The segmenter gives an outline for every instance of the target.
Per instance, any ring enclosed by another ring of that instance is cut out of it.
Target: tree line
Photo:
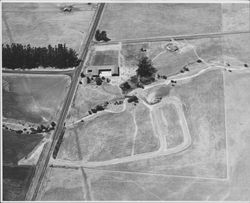
[[[50,44],[46,47],[33,47],[32,48],[30,44],[26,45],[12,43],[11,45],[7,44],[2,44],[2,66],[9,69],[18,69],[16,68],[27,69],[37,68],[41,66],[45,68],[48,67],[53,67],[61,69],[70,68],[74,67],[78,65],[80,61],[78,58],[77,54],[73,49],[69,48],[64,44],[59,44],[52,47]]]

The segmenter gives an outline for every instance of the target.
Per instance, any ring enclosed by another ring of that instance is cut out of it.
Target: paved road
[[[26,196],[26,200],[30,201],[31,200],[36,200],[37,195],[39,190],[48,166],[50,160],[58,140],[63,131],[64,125],[65,120],[70,106],[73,100],[77,87],[82,69],[83,69],[84,63],[87,56],[88,51],[91,41],[92,41],[97,27],[102,13],[104,8],[105,3],[100,3],[95,18],[87,39],[86,42],[83,47],[82,53],[80,56],[81,61],[74,73],[70,88],[60,116],[51,144],[46,145],[41,155],[37,164],[35,176],[34,176],[30,187],[28,192]]]
[[[13,74],[25,74],[38,75],[36,74],[45,75],[67,75],[72,76],[75,70],[76,69],[73,69],[71,70],[54,71],[53,70],[47,71],[41,71],[35,70],[37,71],[31,70],[2,70],[2,73]]]
[[[226,35],[243,34],[250,33],[250,31],[240,31],[236,32],[230,32],[212,33],[201,34],[185,35],[167,36],[156,37],[148,38],[127,39],[126,39],[118,41],[112,41],[112,40],[108,42],[96,42],[97,44],[102,45],[106,45],[122,43],[127,44],[134,43],[147,42],[151,42],[166,41],[174,39],[175,40],[182,40],[187,39],[192,40],[190,39],[208,38],[213,38],[222,36]]]

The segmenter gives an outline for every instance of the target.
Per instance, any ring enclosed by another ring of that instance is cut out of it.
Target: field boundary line
[[[226,161],[227,167],[226,167],[227,169],[226,174],[228,181],[230,178],[230,172],[229,157],[228,142],[227,127],[227,123],[226,108],[226,103],[225,88],[225,74],[222,70],[223,85],[223,89],[224,103],[224,124],[225,130],[226,146]]]
[[[179,175],[172,175],[157,173],[146,172],[130,171],[119,171],[107,169],[100,169],[88,167],[84,167],[84,166],[82,167],[86,169],[84,170],[89,170],[96,171],[112,173],[121,173],[125,174],[142,175],[159,176],[167,177],[180,178],[192,179],[207,180],[222,181],[226,181],[229,179],[223,178],[212,178],[199,176],[195,176]]]
[[[176,40],[180,40],[187,39],[187,40],[192,39],[212,38],[213,38],[226,35],[246,34],[250,33],[250,31],[248,30],[244,30],[242,31],[237,31],[231,32],[233,31],[225,32],[206,33],[191,34],[181,35],[176,35],[168,36],[168,35],[153,37],[144,38],[140,38],[132,39],[134,38],[128,39],[121,39],[115,40],[108,42],[99,43],[100,45],[117,44],[121,42],[121,43],[126,44],[133,44],[147,42],[152,42],[167,41],[171,41],[172,39]]]

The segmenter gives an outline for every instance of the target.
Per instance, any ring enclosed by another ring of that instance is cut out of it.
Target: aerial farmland
[[[219,3],[97,3],[3,3],[3,46],[2,102],[3,164],[3,200],[52,201],[250,201],[250,162],[249,158],[250,140],[249,134],[250,94],[248,90],[250,85],[250,24],[249,20],[250,8],[249,3]]]

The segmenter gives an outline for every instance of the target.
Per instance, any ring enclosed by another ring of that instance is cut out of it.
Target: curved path
[[[145,153],[139,154],[134,155],[121,158],[111,159],[112,160],[94,162],[78,161],[70,161],[57,159],[52,161],[51,164],[57,166],[63,165],[64,166],[90,167],[106,166],[109,165],[124,163],[152,158],[158,157],[159,156],[168,155],[180,152],[188,148],[191,144],[191,138],[187,123],[185,117],[182,107],[182,104],[178,98],[174,97],[169,97],[162,101],[162,102],[155,105],[151,108],[150,113],[151,115],[154,110],[154,109],[166,104],[174,104],[177,110],[178,115],[181,122],[181,124],[183,132],[184,139],[183,143],[173,148],[168,149],[167,146],[166,139],[164,134],[158,134],[158,137],[160,141],[160,146],[159,150],[152,152]],[[155,128],[156,133],[160,127],[157,123],[156,118],[152,117]]]

